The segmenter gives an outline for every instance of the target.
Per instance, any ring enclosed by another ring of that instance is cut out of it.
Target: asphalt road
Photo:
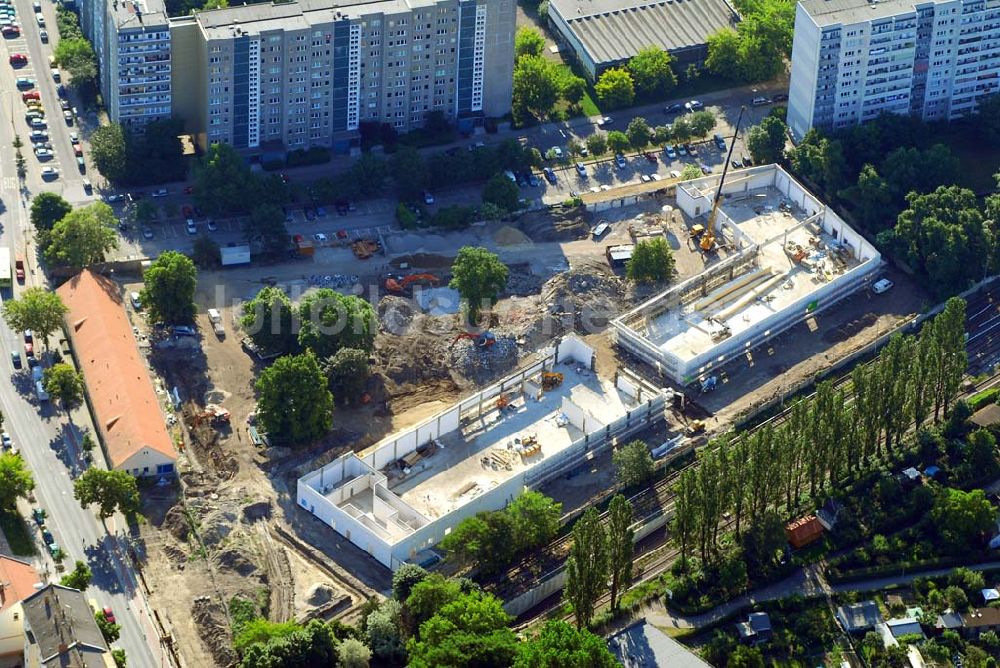
[[[137,588],[136,577],[117,537],[109,532],[90,509],[82,509],[73,496],[72,479],[83,470],[79,444],[80,433],[63,412],[50,405],[39,405],[33,395],[30,371],[25,363],[19,371],[12,367],[11,351],[23,352],[23,338],[0,320],[0,399],[7,429],[34,474],[36,504],[48,512],[47,526],[67,556],[64,562],[69,569],[77,558],[88,562],[95,575],[87,596],[112,609],[122,629],[117,645],[125,649],[131,666],[167,665],[145,601]],[[48,58],[52,45],[41,44],[31,0],[14,0],[22,34],[20,38],[4,39],[0,57],[0,155],[0,243],[28,259],[27,285],[45,286],[45,276],[36,270],[28,227],[29,196],[45,190],[60,192],[75,204],[88,200],[83,191],[83,177],[78,172],[69,137],[70,130],[62,119],[54,81],[49,73]],[[51,124],[49,129],[56,159],[40,164],[27,145],[23,149],[28,171],[23,192],[16,176],[13,142],[16,133],[27,144],[29,129],[24,119],[24,105],[14,85],[15,76],[35,79]],[[32,528],[40,554],[35,560],[38,570],[56,582],[58,578],[38,531]],[[49,0],[41,0],[50,35],[55,33],[55,5]],[[48,183],[41,180],[40,169],[45,163],[59,167],[61,177]],[[30,64],[15,70],[7,63],[11,53],[27,53]],[[22,286],[0,292],[3,300],[18,295]],[[120,517],[108,520],[109,528],[124,527]],[[86,420],[85,414],[79,414],[77,421]]]

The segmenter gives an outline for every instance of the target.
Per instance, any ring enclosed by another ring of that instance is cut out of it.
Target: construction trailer
[[[251,261],[250,245],[239,245],[237,246],[228,246],[220,248],[220,257],[222,266],[232,266],[236,265],[249,264]]]

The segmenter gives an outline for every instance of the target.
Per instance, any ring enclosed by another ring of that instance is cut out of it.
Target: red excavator
[[[496,338],[494,334],[488,331],[481,335],[469,332],[463,332],[457,335],[450,344],[449,348],[454,346],[459,340],[466,339],[471,339],[478,348],[488,348],[496,343]]]
[[[421,273],[406,276],[400,280],[390,277],[385,282],[385,289],[392,293],[402,293],[415,283],[425,283],[432,286],[436,286],[440,283],[440,279],[435,275],[428,273]]]

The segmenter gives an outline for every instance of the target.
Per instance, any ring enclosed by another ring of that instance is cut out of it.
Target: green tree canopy
[[[476,591],[461,596],[457,599],[442,606],[433,617],[421,624],[418,638],[412,638],[408,644],[410,668],[437,668],[441,666],[466,667],[510,666],[514,661],[517,651],[517,640],[513,632],[507,626],[511,620],[496,597]]]
[[[693,112],[687,115],[687,119],[692,137],[701,138],[705,137],[715,128],[717,121],[716,117],[713,112],[706,110],[702,110]]]
[[[637,116],[632,119],[629,124],[626,131],[626,135],[632,147],[636,149],[643,149],[649,144],[653,136],[653,132],[645,119]]]
[[[650,46],[642,49],[628,61],[627,68],[634,81],[636,92],[641,96],[663,96],[676,86],[677,79],[671,65],[673,60],[667,51],[654,46]]]
[[[602,105],[611,108],[619,108],[631,106],[635,98],[635,87],[632,76],[627,70],[620,68],[610,68],[602,73],[594,87],[599,100]]]
[[[41,192],[33,198],[30,213],[30,219],[37,232],[45,232],[51,230],[57,222],[61,220],[72,210],[72,206],[60,195],[52,192]]]
[[[243,158],[230,144],[218,143],[210,146],[194,172],[194,191],[196,203],[209,215],[218,216],[230,211],[252,210],[253,201],[248,201],[248,192],[254,191],[253,175]]]
[[[460,583],[456,580],[447,578],[437,573],[431,573],[413,586],[409,595],[405,601],[405,609],[412,619],[414,626],[419,627],[422,623],[435,615],[443,606],[458,599],[462,593]]]
[[[128,156],[125,131],[119,123],[111,123],[99,127],[90,135],[91,156],[97,168],[105,178],[113,182],[119,182],[128,172]]]
[[[586,145],[588,150],[592,156],[598,157],[607,152],[608,146],[607,135],[601,132],[596,132],[586,138]]]
[[[332,426],[333,397],[327,387],[327,381],[313,353],[309,350],[305,354],[279,357],[275,362],[261,373],[255,385],[258,393],[258,419],[268,435],[275,441],[286,441],[293,444],[309,443],[325,435]]]
[[[289,237],[285,221],[285,215],[280,206],[274,203],[262,203],[254,208],[244,220],[243,227],[244,236],[249,244],[258,244],[265,253],[278,253],[289,247]]]
[[[192,322],[195,310],[194,297],[197,284],[197,270],[191,259],[177,251],[165,251],[156,258],[145,272],[144,279],[145,286],[141,293],[142,302],[154,320],[177,324]]]
[[[533,27],[527,26],[520,26],[516,32],[515,37],[515,58],[519,59],[525,56],[542,56],[544,51],[545,44],[545,40],[541,33]]]
[[[72,365],[65,363],[57,363],[45,369],[43,373],[42,383],[46,392],[61,403],[65,410],[69,410],[82,402],[84,393],[84,380],[82,374],[76,371]]]
[[[747,137],[747,146],[755,163],[760,164],[768,164],[780,162],[783,157],[786,140],[787,126],[779,119],[769,115],[763,119],[761,123],[750,128]]]
[[[76,560],[74,570],[61,578],[60,585],[81,591],[85,591],[88,587],[92,579],[92,571],[84,561]]]
[[[578,630],[587,627],[593,617],[595,605],[605,588],[608,574],[607,547],[607,538],[596,508],[590,507],[573,527],[573,543],[566,564],[567,579],[564,597],[572,604]]]
[[[482,201],[487,204],[493,204],[503,211],[508,212],[516,211],[519,207],[520,193],[517,184],[509,179],[502,172],[492,176],[489,181],[485,184],[482,195]]]
[[[627,150],[628,150],[631,144],[627,134],[623,131],[613,130],[607,133],[607,148],[614,153],[622,153]]]
[[[115,642],[119,639],[121,627],[120,624],[110,622],[105,616],[103,612],[99,610],[94,612],[95,621],[105,640],[109,644]]]
[[[517,59],[513,73],[513,95],[512,110],[516,122],[522,123],[530,116],[541,118],[546,116],[553,108],[558,98],[561,78],[558,69],[555,64],[542,56],[525,55]]]
[[[632,504],[622,494],[618,494],[613,497],[609,507],[607,532],[608,538],[608,564],[611,577],[610,597],[611,609],[616,610],[619,604],[619,595],[631,580],[634,555],[634,532],[631,527],[634,520]]]
[[[345,403],[353,404],[361,400],[361,396],[371,374],[369,364],[369,354],[363,350],[350,347],[339,348],[335,354],[325,359],[322,366],[329,381],[329,387],[334,396],[339,398]]]
[[[339,642],[332,626],[315,618],[302,627],[290,621],[291,629],[283,624],[280,633],[269,635],[267,639],[249,644],[242,653],[240,668],[286,668],[290,666],[337,666],[340,657],[338,651]]]
[[[952,488],[943,488],[937,491],[931,515],[935,528],[947,549],[956,553],[966,552],[976,544],[983,534],[992,528],[995,520],[995,512],[982,490],[977,489],[967,492]]]
[[[427,571],[419,565],[410,563],[404,563],[393,573],[392,582],[392,593],[394,599],[401,602],[405,602],[416,585],[426,579],[430,575]]]
[[[96,55],[89,41],[81,37],[63,38],[58,41],[54,53],[55,61],[70,75],[72,86],[80,88],[97,82],[97,62]]]
[[[610,652],[604,639],[586,630],[579,630],[560,620],[553,620],[545,623],[537,635],[518,645],[518,654],[512,668],[613,668],[619,665]]]
[[[55,224],[48,235],[44,255],[46,262],[53,266],[76,268],[82,268],[104,260],[106,253],[118,246],[116,227],[117,221],[112,208],[103,202],[97,202],[88,206],[71,211]]]
[[[109,471],[91,467],[74,481],[74,496],[80,503],[82,508],[97,503],[99,517],[103,520],[119,511],[127,515],[137,512],[140,506],[140,497],[135,477],[123,471],[113,470]]]
[[[292,304],[282,289],[269,286],[260,290],[254,298],[243,304],[243,315],[241,319],[241,327],[259,348],[266,353],[283,354],[293,352],[297,346],[297,333],[294,328]]]
[[[8,451],[0,454],[0,507],[8,510],[15,508],[17,498],[26,498],[35,486],[33,476],[20,455]]]
[[[560,84],[560,96],[570,104],[575,106],[579,104],[585,95],[587,88],[587,81],[581,77],[573,75],[567,75],[562,77]]]
[[[345,296],[329,288],[322,288],[304,296],[299,305],[300,328],[298,334],[298,342],[301,348],[311,350],[321,358],[335,355],[341,348],[353,348],[367,352],[372,350],[377,329],[377,317],[373,308],[366,300],[355,296]]]
[[[632,258],[627,262],[626,273],[629,279],[639,282],[665,281],[672,277],[674,269],[674,259],[669,245],[664,238],[657,238],[652,240],[640,241],[634,248]]]
[[[467,246],[460,249],[452,268],[452,277],[448,287],[457,290],[466,303],[470,321],[474,321],[481,308],[491,308],[506,285],[509,274],[509,268],[502,263],[497,255],[484,248]]]
[[[62,326],[64,318],[68,310],[57,293],[40,287],[32,287],[24,290],[19,298],[3,301],[3,316],[8,325],[15,331],[22,331],[30,329],[39,340],[44,342],[56,331]]]
[[[558,532],[562,513],[562,504],[536,491],[525,491],[515,498],[504,511],[511,517],[515,547],[515,551],[519,552],[544,545],[551,541]]]

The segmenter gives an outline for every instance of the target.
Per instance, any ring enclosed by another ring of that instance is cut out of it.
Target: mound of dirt
[[[256,572],[258,568],[246,555],[235,549],[226,549],[214,555],[213,559],[218,566],[220,570],[227,570],[232,571],[244,577],[246,577]]]
[[[591,231],[593,216],[583,208],[575,208],[567,210],[560,209],[528,212],[518,220],[518,227],[535,242],[566,241],[586,238]]]
[[[493,238],[498,245],[507,246],[530,244],[533,241],[525,233],[509,225],[504,225],[493,233]]]
[[[323,583],[318,583],[310,587],[305,596],[305,602],[312,607],[318,607],[329,603],[338,592],[328,585]]]
[[[162,547],[164,553],[170,561],[176,564],[183,564],[187,562],[188,554],[182,549],[174,545],[167,544]]]
[[[201,538],[203,543],[208,547],[214,547],[223,541],[232,531],[237,520],[237,514],[230,510],[222,510],[208,513],[202,520]]]
[[[183,507],[179,504],[171,507],[166,513],[164,517],[163,525],[178,541],[187,542],[190,531],[190,525],[184,513]]]
[[[194,601],[192,608],[192,615],[197,629],[202,640],[208,648],[218,666],[234,666],[238,658],[231,645],[230,633],[226,617],[221,605],[213,601],[206,596],[199,596]]]
[[[414,303],[410,300],[390,295],[381,299],[378,304],[377,310],[379,321],[383,329],[395,335],[401,335],[405,333],[411,324],[414,318],[419,312]]]
[[[253,521],[270,517],[272,512],[272,505],[270,501],[262,501],[245,505],[242,511],[244,520],[249,521]]]

